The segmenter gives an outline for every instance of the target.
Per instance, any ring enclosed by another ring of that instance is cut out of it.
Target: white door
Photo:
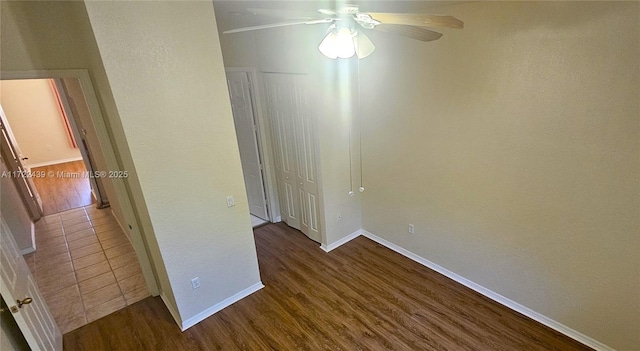
[[[18,250],[15,241],[4,220],[1,218],[0,229],[0,292],[7,303],[17,324],[24,336],[28,344],[32,350],[62,350],[62,336],[40,293],[24,259]],[[27,303],[20,306],[20,301]]]
[[[265,190],[263,178],[263,167],[260,156],[257,135],[258,130],[252,102],[250,83],[247,72],[227,71],[226,73],[230,96],[232,109],[244,177],[245,184],[247,192],[250,213],[264,220],[269,220],[267,209]]]
[[[318,187],[316,173],[316,148],[313,118],[307,90],[307,76],[302,75],[266,73],[264,77],[266,89],[268,117],[271,123],[274,142],[277,184],[283,220],[290,226],[300,230],[313,240],[320,242]]]
[[[35,221],[41,218],[43,214],[42,202],[32,181],[22,163],[22,156],[17,147],[9,126],[6,122],[6,118],[0,105],[0,154],[3,158],[11,175],[15,182],[17,187],[21,194],[32,220]]]
[[[296,153],[297,157],[296,162],[298,193],[301,211],[301,231],[314,240],[319,242],[321,239],[321,235],[319,231],[319,208],[318,185],[316,175],[316,143],[313,120],[307,87],[307,75],[294,75],[289,78],[291,80],[290,87],[293,91],[294,95],[294,107],[292,105],[294,121],[293,125],[296,143]]]
[[[295,168],[296,161],[295,144],[292,121],[293,119],[290,113],[290,108],[294,96],[284,89],[284,78],[278,74],[264,74],[264,80],[266,88],[266,101],[267,117],[270,122],[274,147],[274,153],[276,177],[276,181],[281,214],[283,221],[293,228],[300,229],[299,206],[299,200],[297,196]]]

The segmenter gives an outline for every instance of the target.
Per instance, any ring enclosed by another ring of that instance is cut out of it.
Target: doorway
[[[20,168],[30,174],[39,175],[30,177],[32,189],[42,206],[42,215],[49,215],[94,204],[104,208],[109,203],[97,188],[97,183],[102,180],[89,177],[94,171],[89,161],[89,154],[83,139],[78,130],[70,109],[77,106],[69,104],[61,81],[53,79],[19,79],[0,81],[0,112],[3,126],[21,163]]]
[[[94,200],[92,205],[78,207],[39,218],[31,214],[31,219],[35,224],[29,232],[34,233],[37,252],[24,256],[39,289],[43,291],[44,299],[62,331],[67,332],[137,301],[149,295],[158,295],[159,291],[141,233],[136,227],[137,220],[124,183],[121,179],[100,178],[85,176],[89,181],[90,194]],[[2,80],[37,79],[54,80],[61,96],[62,107],[68,114],[71,133],[65,137],[74,137],[82,157],[77,162],[85,166],[86,172],[105,172],[119,168],[87,70],[70,70],[66,71],[2,72]],[[25,186],[26,190],[14,202],[13,207],[20,202],[38,204],[40,195]],[[4,152],[3,161],[19,163],[21,157],[13,157],[11,152]],[[111,189],[109,193],[117,207],[107,208],[107,186]],[[53,172],[53,176],[68,177],[63,173]],[[33,167],[30,172],[34,174],[38,167]],[[79,178],[73,176],[79,172],[72,172],[70,178]],[[3,217],[10,215],[3,212]]]
[[[256,227],[267,223],[272,219],[267,192],[264,156],[260,134],[261,128],[258,117],[259,111],[257,107],[256,85],[255,78],[250,69],[234,68],[226,68],[226,74],[239,149],[252,226]]]

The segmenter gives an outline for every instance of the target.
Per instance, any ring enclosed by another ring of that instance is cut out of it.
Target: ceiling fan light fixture
[[[344,27],[339,29],[336,35],[336,39],[335,43],[337,50],[337,54],[338,58],[349,58],[355,55],[356,51],[354,41],[354,33],[348,28]]]
[[[319,51],[325,56],[331,59],[344,58],[350,58],[356,55],[361,59],[370,55],[375,49],[375,47],[368,37],[362,33],[350,29],[345,27],[339,29],[334,25],[332,25],[318,47]]]
[[[336,41],[337,41],[337,36],[334,30],[330,29],[329,31],[322,41],[318,47],[319,51],[325,56],[331,59],[335,59],[338,57],[338,53]]]
[[[312,25],[330,23],[327,33],[319,45],[319,50],[326,56],[332,59],[341,58],[349,58],[356,54],[361,58],[368,57],[376,48],[367,37],[350,26],[394,34],[425,42],[433,41],[442,37],[442,33],[423,28],[426,27],[440,27],[461,29],[465,26],[463,22],[452,16],[411,13],[359,12],[359,5],[345,5],[336,10],[324,9],[317,10],[319,14],[325,15],[325,18],[319,18],[318,14],[274,8],[247,8],[247,10],[255,15],[290,19],[286,22],[272,23],[226,30],[222,33],[227,34],[281,27],[303,25]],[[342,28],[338,29],[338,22]]]
[[[359,59],[363,59],[371,54],[375,51],[375,46],[367,36],[363,32],[358,32],[356,36],[355,35],[353,39],[355,47],[356,53]]]

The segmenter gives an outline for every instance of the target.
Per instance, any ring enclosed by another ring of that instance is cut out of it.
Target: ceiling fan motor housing
[[[372,29],[377,25],[381,24],[381,22],[377,21],[370,16],[370,15],[363,13],[356,13],[353,17],[356,22],[363,27],[367,29]]]
[[[356,5],[345,5],[340,9],[338,13],[348,15],[354,15],[358,13],[359,11],[359,7]]]

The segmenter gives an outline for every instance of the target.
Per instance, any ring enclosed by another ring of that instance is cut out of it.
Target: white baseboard
[[[263,282],[259,282],[241,291],[213,306],[203,311],[183,322],[182,321],[181,330],[184,331],[200,322],[205,319],[236,302],[265,287],[262,283]]]
[[[24,256],[24,255],[32,253],[36,251],[35,231],[35,227],[34,222],[30,222],[31,240],[31,246],[20,250],[20,254]]]
[[[112,216],[115,220],[118,225],[126,235],[130,242],[132,242],[130,236],[130,230],[129,228],[122,225],[122,224],[116,215],[114,211],[113,207],[110,207],[110,211]]]
[[[278,223],[282,221],[282,220],[281,216],[276,216],[278,217],[273,218],[272,223]]]
[[[326,252],[329,252],[340,246],[353,239],[361,235],[362,231],[361,229],[360,229],[332,243],[327,245],[323,244],[321,244],[320,248]]]
[[[79,157],[75,157],[71,158],[56,160],[49,161],[38,163],[25,165],[26,168],[30,169],[34,168],[47,166],[64,163],[78,161],[83,160],[83,159],[80,155]]]
[[[428,260],[401,247],[362,229],[362,235],[404,256],[433,270],[475,291],[505,306],[530,318],[596,350],[607,351],[614,351],[614,349],[596,340],[526,307],[495,292],[471,281]]]
[[[23,256],[34,252],[36,251],[36,248],[32,246],[33,247],[30,247],[23,249],[20,250],[20,254]]]
[[[179,313],[169,301],[172,301],[164,294],[165,293],[161,291],[160,296],[171,315],[179,327],[181,327],[182,322]]]

